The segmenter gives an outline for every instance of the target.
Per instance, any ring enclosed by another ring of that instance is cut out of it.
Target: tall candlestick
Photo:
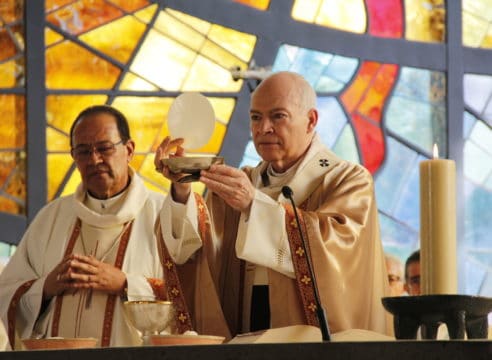
[[[456,235],[456,172],[454,160],[438,159],[437,145],[434,145],[434,158],[420,162],[420,234],[421,268],[421,288],[422,294],[457,294]]]

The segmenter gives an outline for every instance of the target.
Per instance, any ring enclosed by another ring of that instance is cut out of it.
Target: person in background
[[[404,285],[404,272],[403,265],[399,258],[391,254],[385,254],[385,260],[389,283],[391,292],[391,296],[401,296],[405,294]]]
[[[291,188],[318,283],[322,306],[326,311],[331,333],[356,328],[391,334],[391,320],[382,305],[381,298],[390,294],[379,231],[377,210],[372,177],[364,167],[340,159],[324,145],[315,130],[318,119],[315,91],[301,75],[290,72],[278,72],[262,81],[252,94],[250,109],[250,127],[255,147],[262,160],[256,167],[239,168],[216,164],[201,172],[200,180],[208,189],[206,202],[197,194],[193,194],[189,183],[178,182],[185,175],[172,173],[160,160],[184,155],[185,139],[165,138],[156,152],[155,163],[157,170],[172,181],[170,195],[166,198],[163,209],[163,246],[168,254],[169,268],[176,268],[185,292],[184,300],[195,328],[202,333],[232,335],[257,330],[303,324],[318,326],[312,283],[291,203],[282,193],[282,188],[287,185]]]
[[[408,294],[412,296],[421,294],[420,285],[420,250],[416,250],[408,257],[405,263],[405,280],[404,289]]]
[[[127,121],[124,115],[112,106],[98,105],[83,110],[74,121],[70,131],[71,154],[83,181],[74,194],[54,200],[41,209],[26,231],[17,249],[0,276],[0,316],[8,331],[11,348],[19,349],[20,345],[16,338],[43,337],[97,337],[99,346],[130,346],[140,344],[140,336],[125,318],[123,301],[144,298],[149,300],[165,298],[163,273],[154,232],[154,225],[164,199],[163,195],[147,190],[142,180],[129,165],[135,150],[135,143],[131,138]]]

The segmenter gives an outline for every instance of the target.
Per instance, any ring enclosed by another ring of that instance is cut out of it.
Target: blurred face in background
[[[407,274],[407,278],[405,280],[405,284],[404,288],[407,293],[412,296],[421,294],[420,287],[420,261],[415,261],[408,264],[406,270]]]

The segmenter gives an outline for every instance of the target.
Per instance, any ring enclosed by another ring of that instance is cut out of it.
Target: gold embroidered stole
[[[192,320],[189,312],[187,306],[180,282],[177,268],[169,253],[162,236],[162,232],[160,226],[160,220],[157,224],[157,229],[161,254],[161,262],[163,266],[165,278],[165,282],[167,289],[169,298],[174,304],[176,315],[176,325],[177,331],[181,334],[189,330],[193,330]],[[197,205],[198,213],[198,225],[201,238],[204,244],[211,242],[211,234],[210,225],[206,211],[206,206],[202,197],[194,193]]]
[[[297,286],[300,295],[307,324],[319,327],[319,322],[316,313],[317,307],[315,299],[315,293],[312,279],[310,274],[307,260],[302,241],[295,217],[293,207],[289,204],[284,204],[286,229],[289,241],[290,249],[295,272]],[[307,242],[308,237],[304,220],[301,212],[298,212],[302,233]]]
[[[117,295],[109,294],[107,298],[104,315],[101,343],[101,347],[105,347],[109,346],[111,338],[112,324],[115,305],[116,303]],[[121,269],[130,236],[133,223],[133,219],[129,225],[125,222],[126,229],[122,235],[118,249],[114,266],[119,269]],[[63,296],[57,296],[56,299],[52,325],[51,336],[58,336],[60,317],[63,300]],[[65,251],[64,257],[70,255],[73,251],[74,246],[79,236],[81,229],[81,221],[78,217]]]
[[[8,334],[9,342],[13,351],[15,348],[15,330],[16,316],[17,306],[19,302],[21,297],[27,292],[35,281],[35,279],[26,282],[21,285],[16,291],[10,302],[7,315],[8,323]]]

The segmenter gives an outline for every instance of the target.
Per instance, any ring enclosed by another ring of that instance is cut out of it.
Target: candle
[[[420,165],[420,234],[421,268],[421,291],[423,295],[438,294],[457,294],[456,227],[456,178],[455,161],[446,159],[439,159],[437,145],[434,144],[433,159],[422,161]]]

